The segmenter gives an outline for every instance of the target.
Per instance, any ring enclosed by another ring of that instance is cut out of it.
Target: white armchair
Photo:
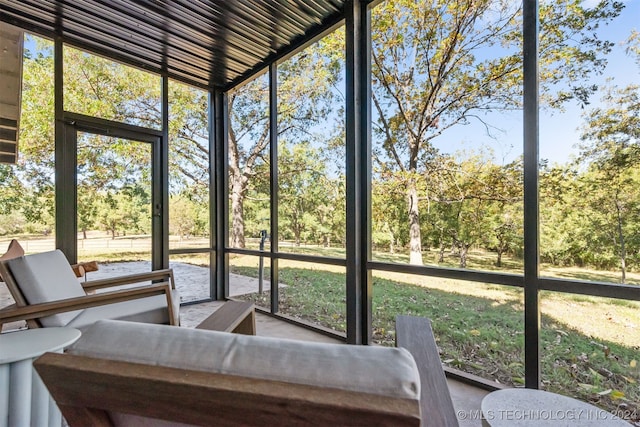
[[[56,250],[0,261],[0,272],[16,303],[12,306],[0,310],[0,328],[3,323],[21,320],[26,320],[30,328],[66,326],[83,330],[97,321],[103,319],[125,320],[139,322],[179,325],[179,295],[175,287],[172,270],[168,269],[102,280],[91,281],[80,283],[73,272],[71,266],[62,252]],[[140,283],[149,281],[162,282],[155,284],[87,295],[88,291],[123,285]]]

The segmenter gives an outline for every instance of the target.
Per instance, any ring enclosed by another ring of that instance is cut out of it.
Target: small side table
[[[484,427],[521,426],[566,426],[601,427],[612,426],[629,427],[628,423],[608,412],[591,404],[565,396],[540,390],[521,388],[513,388],[500,390],[490,393],[482,400],[481,409],[483,418],[482,422]]]
[[[60,427],[62,423],[61,414],[38,375],[33,370],[32,361],[46,352],[61,352],[79,338],[81,334],[79,330],[71,328],[43,328],[0,334],[0,427],[43,426]]]

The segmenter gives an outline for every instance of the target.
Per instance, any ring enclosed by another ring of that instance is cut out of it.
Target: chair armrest
[[[145,281],[154,280],[161,280],[170,284],[171,289],[175,289],[175,283],[172,269],[163,269],[149,272],[127,275],[104,279],[92,280],[81,283],[86,292],[88,291],[122,285],[133,284]]]
[[[84,276],[86,272],[82,264],[72,264],[71,267],[76,277],[80,278]]]
[[[422,427],[429,426],[458,427],[459,423],[453,405],[446,379],[429,319],[425,318],[409,316],[396,316],[396,346],[408,350],[414,358],[420,375],[421,389],[421,401]]]
[[[9,307],[0,311],[0,323],[6,323],[15,321],[36,319],[47,316],[56,314],[98,306],[159,295],[166,295],[170,309],[171,311],[170,296],[171,291],[168,282],[131,289],[126,289],[60,300],[44,303],[35,304],[22,307]]]

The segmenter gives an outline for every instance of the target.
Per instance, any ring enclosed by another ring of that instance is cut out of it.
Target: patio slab
[[[209,298],[210,294],[210,268],[179,262],[174,262],[169,265],[174,271],[174,275],[176,282],[176,287],[180,292],[182,302],[194,301]],[[136,261],[132,262],[100,263],[98,271],[87,273],[86,277],[88,281],[124,275],[151,271],[151,262],[145,261]],[[231,273],[229,275],[230,293],[231,297],[259,292],[259,279]],[[263,280],[263,290],[268,291],[270,287],[270,280]],[[279,284],[280,289],[287,285]]]

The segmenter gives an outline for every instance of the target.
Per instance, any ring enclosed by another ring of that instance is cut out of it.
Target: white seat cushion
[[[414,400],[418,403],[420,395],[420,378],[414,359],[406,349],[397,348],[317,343],[243,335],[212,331],[180,328],[158,325],[104,320],[97,322],[85,331],[80,339],[67,352],[74,354],[106,359],[218,373],[339,389]]]
[[[81,313],[69,322],[66,326],[84,330],[99,320],[108,319],[147,323],[170,324],[167,306],[167,300],[164,294],[122,302],[87,308]],[[177,290],[172,290],[171,294],[174,313],[179,317],[179,310],[180,298]]]
[[[71,268],[64,254],[59,250],[29,255],[5,261],[8,268],[28,303],[33,304],[49,302],[65,299],[84,296],[85,292]],[[48,327],[65,326],[83,310],[78,310],[45,317],[40,319],[43,326]]]
[[[85,296],[85,291],[73,271],[64,254],[59,250],[25,256],[5,261],[9,270],[14,277],[28,304],[35,304]],[[85,329],[97,320],[110,319],[169,324],[166,295],[155,296],[68,312],[40,318],[42,325],[46,327],[70,326],[80,329]],[[179,309],[180,299],[179,294],[176,290],[172,290],[172,301],[177,325],[179,318]]]

